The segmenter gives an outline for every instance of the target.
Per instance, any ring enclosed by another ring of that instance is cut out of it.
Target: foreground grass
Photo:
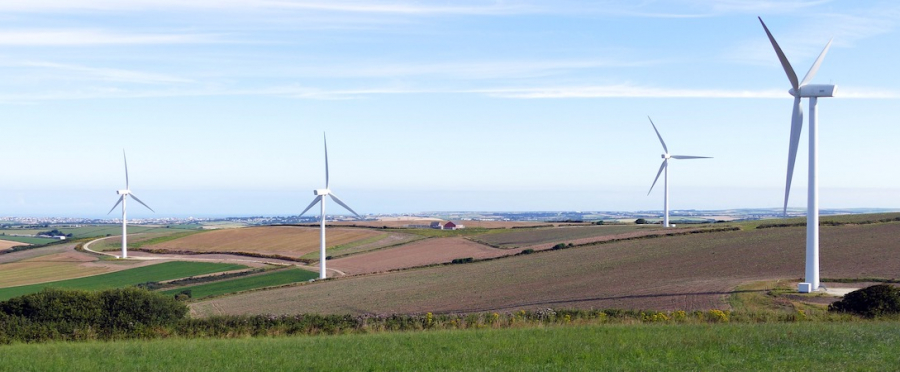
[[[174,261],[176,262],[168,262],[110,273],[75,279],[0,289],[0,301],[23,295],[37,292],[46,287],[73,289],[94,290],[123,287],[153,281],[164,281],[225,271],[236,270],[246,268],[244,265],[200,262]]]
[[[209,283],[176,288],[171,290],[161,291],[161,293],[174,295],[186,290],[191,290],[192,298],[198,299],[255,289],[268,287],[310,280],[318,277],[318,273],[296,268],[281,270],[263,274]]]
[[[20,371],[63,371],[80,370],[103,371],[138,370],[196,371],[265,370],[367,370],[376,371],[417,370],[507,370],[511,371],[588,370],[895,370],[900,362],[895,346],[900,342],[900,322],[853,322],[845,323],[666,325],[555,326],[539,328],[463,331],[446,331],[279,338],[173,340],[0,345],[0,369]]]

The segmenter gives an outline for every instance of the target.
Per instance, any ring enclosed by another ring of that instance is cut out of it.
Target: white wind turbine
[[[356,212],[338,198],[329,188],[329,173],[328,169],[327,140],[323,133],[323,139],[325,146],[325,160],[326,184],[324,189],[318,189],[314,190],[315,198],[304,211],[300,214],[301,216],[313,207],[316,203],[320,203],[321,207],[320,222],[320,279],[324,279],[327,277],[326,270],[326,244],[325,221],[325,196],[329,196],[337,203],[358,217],[360,217]]]
[[[669,206],[668,197],[669,193],[668,188],[668,163],[669,159],[703,159],[711,157],[697,156],[675,155],[670,155],[665,143],[651,119],[648,117],[660,141],[665,153],[661,155],[663,160],[655,179],[647,195],[649,195],[661,175],[665,170],[664,187],[664,218],[663,223],[664,227],[669,227]]]
[[[809,155],[806,253],[805,282],[799,284],[798,291],[806,293],[817,290],[820,284],[819,277],[819,223],[818,206],[817,149],[818,136],[817,129],[817,97],[832,97],[836,89],[835,85],[808,84],[815,75],[831,44],[831,39],[827,44],[807,73],[803,80],[798,82],[797,76],[788,60],[761,18],[758,17],[793,87],[788,91],[794,98],[784,202],[784,210],[785,216],[788,201],[794,167],[802,129],[803,113],[801,105],[801,98],[809,98]]]
[[[115,205],[110,210],[108,214],[112,212],[121,202],[122,206],[122,239],[121,258],[127,258],[127,230],[126,207],[126,197],[130,197],[155,213],[148,205],[144,203],[133,194],[129,188],[129,184],[127,164],[127,160],[123,149],[123,157],[125,164],[126,188],[123,190],[118,190],[117,193],[120,197]]]

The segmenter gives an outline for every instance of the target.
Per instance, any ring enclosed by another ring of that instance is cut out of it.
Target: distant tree
[[[647,223],[646,219],[642,218],[639,218],[635,220],[635,224],[647,224]]]
[[[593,223],[596,225],[604,225],[604,221],[603,220],[600,220]]]

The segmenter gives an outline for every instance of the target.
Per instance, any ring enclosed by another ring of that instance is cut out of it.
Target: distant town
[[[662,215],[661,211],[552,211],[506,212],[446,211],[391,214],[371,214],[363,215],[363,220],[407,220],[490,221],[588,222],[628,223],[641,219],[650,223],[658,223]],[[313,223],[319,220],[317,216],[245,216],[241,217],[207,218],[157,218],[129,219],[129,224],[150,225],[207,225],[226,224],[253,226],[260,225],[280,225]],[[777,208],[763,209],[693,210],[670,210],[670,218],[675,223],[706,223],[783,218],[782,211]],[[72,225],[70,226],[121,223],[121,219],[104,219],[69,217],[21,217],[9,216],[0,218],[0,227],[5,228],[17,227],[30,228]],[[829,215],[895,212],[899,209],[855,208],[853,209],[821,209],[820,215]],[[356,221],[360,219],[349,215],[328,215],[328,221]],[[805,217],[805,209],[788,209],[788,217]]]

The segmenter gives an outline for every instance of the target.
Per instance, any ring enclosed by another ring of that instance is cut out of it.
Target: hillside
[[[193,304],[193,311],[199,314],[288,313],[310,312],[327,313],[374,313],[459,312],[570,307],[587,308],[706,309],[728,307],[722,299],[736,286],[744,282],[782,278],[799,278],[803,275],[805,228],[794,226],[637,239],[558,250],[461,265],[440,266],[389,273],[343,278],[312,284],[244,294]],[[900,232],[900,222],[822,226],[821,233],[821,271],[824,278],[895,277],[900,270],[900,252],[897,248],[896,237]]]

